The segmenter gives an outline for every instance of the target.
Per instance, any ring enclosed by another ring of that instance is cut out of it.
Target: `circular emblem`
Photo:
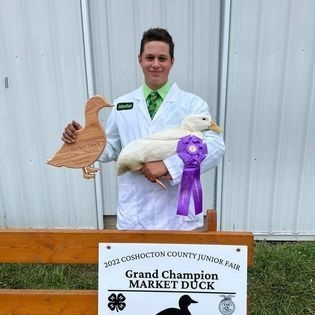
[[[235,309],[235,303],[229,298],[225,298],[220,302],[218,307],[221,314],[226,315],[230,315],[234,313]]]
[[[189,146],[188,149],[190,153],[195,153],[197,151],[197,147],[196,146],[192,144],[192,145]]]

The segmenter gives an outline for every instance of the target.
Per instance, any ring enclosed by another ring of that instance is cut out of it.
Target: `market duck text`
[[[173,272],[172,270],[168,270],[160,271],[157,269],[152,272],[137,272],[130,270],[125,271],[125,275],[129,280],[129,288],[132,289],[188,289],[211,290],[215,290],[215,281],[219,280],[218,274],[214,274],[206,273],[203,270],[199,273],[185,273]]]

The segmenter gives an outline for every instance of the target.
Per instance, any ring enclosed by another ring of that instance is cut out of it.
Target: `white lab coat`
[[[179,186],[183,169],[183,162],[176,154],[164,160],[173,180],[166,183],[167,191],[162,190],[161,186],[147,180],[143,175],[129,172],[119,177],[119,195],[117,209],[117,228],[124,230],[192,230],[203,225],[203,214],[195,216],[193,203],[190,203],[189,216],[181,216],[176,214],[177,208]],[[187,115],[196,113],[209,114],[209,109],[207,103],[197,96],[180,89],[174,82],[169,92],[151,121],[143,93],[143,86],[115,100],[114,104],[129,102],[134,104],[131,109],[117,110],[117,105],[113,109],[106,124],[107,145],[99,160],[105,162],[116,160],[122,148],[133,140],[146,137],[150,134],[158,132],[166,128],[178,127],[183,119]],[[221,136],[214,132],[208,130],[204,135],[208,150],[208,155],[201,165],[201,173],[218,165],[224,153],[224,144]]]

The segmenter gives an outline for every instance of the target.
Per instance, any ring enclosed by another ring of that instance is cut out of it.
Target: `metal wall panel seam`
[[[91,50],[90,25],[89,19],[88,4],[86,0],[81,0],[80,2],[81,8],[82,26],[84,46],[84,54],[87,85],[87,91],[88,97],[94,96],[95,92],[93,78],[93,71]],[[98,222],[97,223],[99,229],[104,229],[103,216],[103,206],[102,191],[101,178],[99,174],[94,178],[94,186],[96,207],[97,215]],[[95,162],[95,166],[100,169],[100,162]]]
[[[112,66],[112,58],[110,46],[111,39],[110,36],[111,36],[110,31],[110,17],[109,19],[110,13],[110,3],[107,1],[105,1],[106,17],[105,19],[106,23],[106,32],[107,36],[106,37],[108,41],[107,47],[108,61],[108,65],[109,67],[108,72],[109,76],[108,80],[110,87],[109,85],[110,93],[110,97],[113,98],[114,96],[114,89],[113,85]]]
[[[309,92],[308,99],[309,99],[307,111],[307,117],[305,127],[306,130],[303,145],[303,150],[301,168],[298,187],[299,187],[298,193],[298,197],[295,209],[297,209],[295,222],[294,223],[295,227],[294,229],[297,234],[300,226],[302,208],[302,204],[303,194],[305,187],[304,182],[305,184],[305,178],[307,159],[307,150],[311,135],[310,136],[310,132],[312,116],[311,114],[312,106],[315,102],[315,91],[314,87],[315,79],[315,67],[313,62],[311,69],[313,74],[310,81],[309,88]]]
[[[189,86],[193,88],[194,89],[195,88],[194,83],[194,63],[193,61],[195,60],[194,51],[195,44],[194,39],[194,34],[193,36],[194,31],[194,27],[195,23],[194,18],[194,10],[195,6],[190,1],[188,4],[188,13],[187,22],[189,26],[188,29],[188,37],[192,43],[189,48],[189,55],[192,57],[188,59],[188,70]]]
[[[133,13],[133,21],[134,35],[133,33],[134,42],[137,43],[138,41],[137,37],[136,35],[139,30],[139,23],[140,17],[138,13],[139,11],[139,4],[137,0],[134,0],[132,7]],[[139,72],[137,71],[139,66],[138,63],[135,63],[135,72],[134,70],[135,78],[135,82],[137,82],[141,80],[138,76]],[[138,46],[136,45],[134,45],[134,56],[138,56],[139,52],[138,51]]]
[[[229,57],[230,31],[231,7],[231,0],[225,0],[221,5],[221,10],[223,18],[223,22],[221,24],[223,29],[221,33],[220,58],[219,83],[219,93],[218,116],[218,122],[220,126],[224,129],[225,123],[225,118],[227,94],[228,75]],[[217,168],[215,183],[216,181],[216,205],[218,225],[218,229],[221,230],[222,228],[222,217],[221,212],[224,211],[222,207],[223,189],[223,177],[224,167],[223,169],[224,158]]]
[[[292,1],[289,4],[289,10],[287,26],[286,48],[285,51],[285,59],[284,64],[285,62],[284,73],[283,78],[284,78],[283,82],[281,98],[281,105],[279,119],[279,130],[278,135],[279,133],[275,162],[275,179],[273,192],[273,196],[271,197],[271,201],[272,205],[269,220],[270,231],[275,230],[276,210],[275,210],[277,205],[278,199],[279,187],[279,183],[280,171],[283,169],[280,167],[281,161],[280,157],[282,150],[282,145],[281,145],[284,126],[285,126],[284,117],[285,117],[284,113],[285,109],[286,97],[287,93],[286,92],[288,88],[288,78],[287,71],[288,73],[289,55],[289,50],[291,39],[290,37],[292,25]]]
[[[254,84],[253,93],[252,100],[253,98],[252,104],[255,104],[252,109],[252,116],[250,120],[251,124],[250,140],[249,145],[249,153],[248,178],[247,185],[248,183],[246,206],[247,211],[246,216],[244,212],[245,229],[248,230],[250,229],[250,220],[252,211],[253,200],[256,196],[255,188],[254,186],[256,166],[252,165],[256,158],[257,121],[258,112],[259,108],[259,102],[261,98],[260,90],[261,90],[262,63],[260,62],[262,59],[262,51],[263,31],[265,19],[265,2],[261,1],[263,2],[259,2],[258,9],[259,15],[257,21],[258,28],[257,29],[257,43],[255,56],[256,62],[255,69]]]

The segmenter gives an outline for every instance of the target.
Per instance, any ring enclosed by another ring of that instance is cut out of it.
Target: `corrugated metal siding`
[[[315,194],[315,111],[314,107],[315,77],[314,59],[315,55],[314,17],[315,2],[310,0],[296,1],[272,1],[245,0],[232,2],[231,11],[229,63],[225,132],[226,144],[227,149],[224,162],[221,228],[225,230],[251,230],[258,234],[279,236],[284,235],[315,235],[315,209],[311,199]]]
[[[231,2],[228,69],[226,87],[225,129],[226,153],[223,166],[221,212],[221,230],[249,230],[269,239],[314,238],[315,214],[312,198],[315,194],[315,91],[315,35],[315,3],[311,0],[265,0],[240,0]],[[60,169],[45,165],[45,161],[61,146],[60,136],[64,127],[72,118],[84,123],[83,111],[87,90],[83,43],[82,18],[78,0],[31,0],[1,1],[0,22],[0,51],[0,112],[0,227],[70,227],[91,228],[102,227],[97,215],[94,182],[82,180],[80,170]],[[218,99],[220,51],[220,35],[221,1],[197,0],[147,1],[117,0],[89,0],[95,92],[112,100],[142,84],[142,74],[136,58],[142,33],[146,28],[158,26],[167,27],[174,38],[176,60],[171,76],[182,88],[194,92],[209,102],[211,111],[216,119]],[[115,214],[117,194],[115,164],[102,166],[101,178],[105,214]],[[203,178],[205,201],[204,209],[215,206],[215,174],[213,170]],[[109,111],[101,111],[105,122]]]
[[[181,88],[199,95],[209,103],[212,115],[216,118],[218,95],[218,87],[220,24],[220,1],[201,0],[197,1],[187,0],[160,1],[154,0],[141,1],[129,0],[120,0],[110,1],[97,0],[89,2],[90,8],[92,45],[94,61],[95,83],[96,93],[103,95],[111,100],[132,90],[142,84],[143,78],[141,70],[137,60],[142,33],[150,27],[166,27],[172,35],[175,43],[175,63],[170,76],[171,80],[177,82]],[[112,214],[116,212],[117,189],[115,178],[115,164],[102,166],[102,180],[105,214]],[[215,174],[214,170],[203,176],[203,187],[205,195],[204,209],[215,207],[215,195],[214,180]]]
[[[0,45],[6,49],[0,49],[1,75],[0,100],[1,104],[0,127],[0,167],[1,171],[0,182],[0,227],[98,227],[94,193],[94,183],[83,180],[80,171],[54,168],[45,164],[46,160],[61,146],[61,133],[66,123],[72,119],[83,120],[84,103],[87,97],[80,5],[80,1],[52,1],[44,0],[20,1],[1,1],[0,22]],[[3,78],[8,77],[8,88],[5,88]]]

